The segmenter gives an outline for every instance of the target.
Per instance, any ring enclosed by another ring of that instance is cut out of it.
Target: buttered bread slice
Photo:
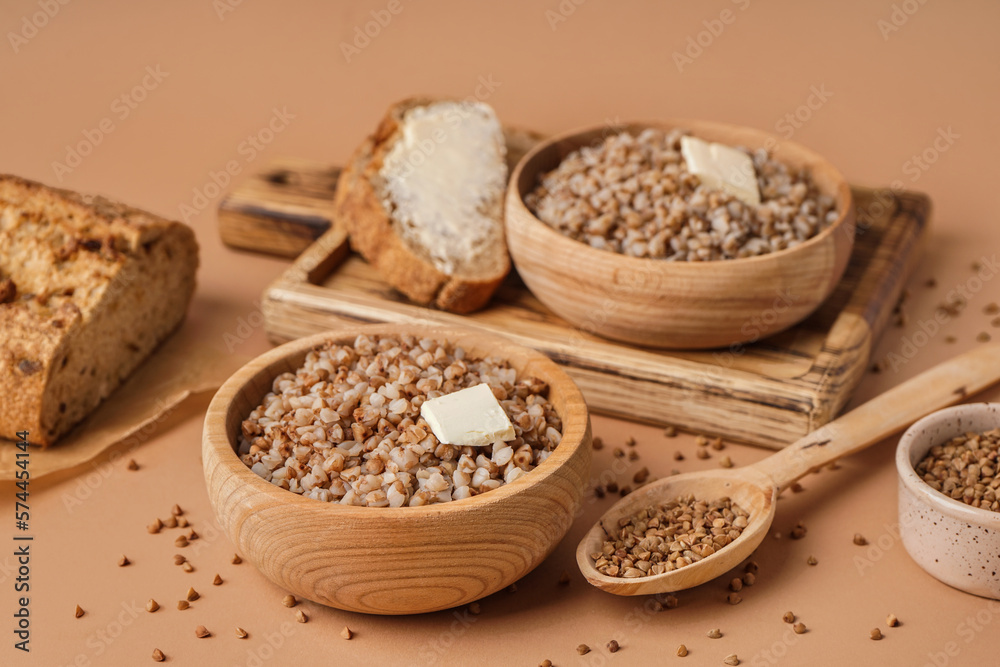
[[[413,301],[458,313],[472,312],[485,304],[511,268],[503,230],[503,199],[507,180],[506,147],[503,130],[491,107],[476,101],[411,99],[392,106],[374,134],[361,145],[340,177],[335,198],[335,220],[349,231],[352,247],[376,267],[387,281]]]
[[[29,431],[28,441],[45,446],[54,442],[106,398],[183,320],[195,286],[198,248],[191,228],[106,199],[51,188],[13,176],[0,176],[0,437],[13,439],[18,432]]]

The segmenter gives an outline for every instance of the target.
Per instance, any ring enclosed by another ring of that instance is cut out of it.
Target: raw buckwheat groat
[[[544,461],[561,440],[561,421],[547,398],[548,384],[534,377],[519,377],[506,361],[470,357],[462,348],[429,339],[359,336],[352,345],[330,344],[311,351],[298,371],[278,376],[262,402],[243,423],[239,452],[242,461],[262,478],[280,487],[318,500],[374,507],[418,506],[470,497],[512,482]],[[488,384],[514,426],[516,439],[480,447],[458,447],[440,443],[420,415],[422,401],[483,383]]]
[[[610,136],[597,145],[572,151],[554,170],[542,175],[536,189],[525,197],[526,205],[544,222],[563,234],[594,247],[637,257],[698,261],[743,258],[790,248],[810,238],[838,218],[834,198],[820,193],[807,171],[786,166],[763,149],[747,152],[753,160],[762,204],[751,206],[730,194],[703,186],[697,176],[690,173],[681,153],[680,139],[689,133],[677,129],[667,132],[647,128],[636,136],[624,132]]]

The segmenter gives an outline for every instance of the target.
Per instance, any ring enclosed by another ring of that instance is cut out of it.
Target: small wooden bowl
[[[681,126],[702,139],[753,149],[767,147],[782,163],[809,169],[820,191],[836,198],[839,218],[813,238],[793,248],[744,259],[701,262],[677,262],[633,257],[595,248],[568,237],[539,220],[526,206],[523,197],[536,187],[540,175],[555,168],[567,154],[580,147],[598,143],[610,134],[606,125],[563,134],[538,145],[522,159],[513,172],[507,194],[505,212],[507,242],[513,262],[526,285],[551,310],[585,332],[638,345],[666,348],[710,348],[755,341],[788,328],[808,316],[829,296],[845,270],[853,246],[855,215],[850,187],[841,174],[821,156],[800,145],[754,129],[698,120],[671,120],[659,122],[627,124],[620,129],[634,134],[651,127],[665,131]]]
[[[384,324],[323,333],[281,345],[246,364],[221,387],[208,408],[203,433],[203,467],[210,500],[220,523],[240,553],[269,579],[298,596],[335,608],[378,614],[404,614],[429,612],[465,604],[504,588],[529,572],[550,554],[569,529],[588,481],[592,439],[588,412],[581,393],[569,377],[544,355],[495,336],[451,328]],[[549,397],[563,422],[562,442],[542,464],[516,481],[470,499],[421,507],[365,508],[318,501],[284,490],[260,478],[240,461],[235,451],[243,419],[259,404],[277,375],[300,367],[308,351],[327,340],[350,344],[361,333],[427,337],[463,346],[469,354],[506,359],[522,375],[536,376],[549,383]]]

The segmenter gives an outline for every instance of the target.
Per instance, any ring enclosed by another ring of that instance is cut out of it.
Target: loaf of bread
[[[421,99],[406,100],[391,107],[374,134],[360,146],[339,178],[335,199],[335,222],[345,226],[353,248],[375,266],[389,283],[415,302],[465,314],[483,306],[511,268],[503,228],[503,202],[507,179],[506,148],[503,130],[492,109],[482,102]]]
[[[183,320],[195,286],[199,250],[191,228],[106,199],[51,188],[13,176],[0,176],[0,437],[13,439],[18,432],[28,431],[31,443],[46,445],[53,443],[105,399]]]

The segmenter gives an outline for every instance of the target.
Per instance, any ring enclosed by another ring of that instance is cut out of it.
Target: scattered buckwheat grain
[[[791,530],[790,535],[791,539],[797,540],[802,538],[806,535],[807,531],[806,526],[802,522],[798,522],[795,527]]]
[[[882,640],[883,636],[879,628],[876,627],[870,631],[869,635],[872,640]]]
[[[727,602],[732,605],[739,604],[742,600],[742,596],[738,593],[732,592],[727,595]]]
[[[708,630],[707,637],[715,639],[723,637],[722,636],[721,630],[717,628]]]
[[[150,598],[146,605],[147,612],[152,613],[156,612],[160,608],[158,603],[154,599]]]
[[[81,618],[85,613],[85,611],[78,605],[76,605],[75,612],[75,617],[77,618]]]
[[[127,465],[127,469],[131,471],[136,471],[140,468],[138,464],[134,459],[130,459]]]
[[[756,575],[752,572],[745,572],[742,578],[744,586],[753,586],[756,582]]]
[[[353,632],[348,626],[344,626],[340,634],[343,639],[347,640],[351,640],[353,636]]]
[[[240,564],[243,562],[241,557],[237,554],[234,554],[233,558],[232,559],[232,564]]]
[[[242,639],[247,639],[248,635],[247,631],[240,627],[235,627],[235,633],[236,637]]]
[[[679,657],[685,657],[689,654],[688,650],[684,644],[680,644],[677,649],[676,654]]]
[[[127,566],[131,564],[131,562],[124,554],[119,558],[118,563],[118,567],[123,567]]]
[[[791,624],[795,622],[795,615],[793,612],[789,611],[785,612],[782,618],[785,623]]]
[[[177,609],[180,610],[185,610],[189,608],[190,607],[190,603],[186,600],[180,600],[177,604]]]
[[[216,574],[214,578],[213,579],[212,584],[218,586],[222,584],[223,580],[219,574]]]
[[[672,425],[668,425],[664,430],[663,433],[665,437],[672,438],[676,437],[677,433],[676,427]]]
[[[198,625],[195,630],[195,636],[199,638],[206,638],[211,636],[210,632],[204,625]]]
[[[296,613],[296,618],[297,622],[302,623],[308,623],[308,617],[303,610],[298,610]]]
[[[889,627],[897,627],[901,624],[898,619],[895,615],[890,613],[887,617],[886,622]]]
[[[740,664],[740,660],[736,654],[730,654],[723,659],[723,664],[731,666],[735,666]]]
[[[581,644],[575,649],[579,655],[584,655],[589,654],[591,650],[589,646],[585,644]]]
[[[295,596],[288,594],[282,600],[283,605],[290,608],[296,606],[297,602],[298,602]]]
[[[853,541],[854,545],[863,546],[868,544],[867,540],[864,536],[857,532],[854,536]]]
[[[162,662],[165,660],[165,656],[163,652],[159,649],[155,648],[152,653],[152,659],[157,662]]]
[[[810,555],[807,559],[807,564],[811,566],[814,566],[818,564],[818,560],[812,555]]]
[[[793,625],[793,631],[797,634],[804,634],[807,630],[806,626],[803,623],[799,622]]]
[[[176,517],[183,515],[183,511],[178,504],[176,504],[172,507],[171,512],[171,514]]]
[[[607,645],[607,648],[610,653],[615,653],[619,651],[621,647],[618,641],[614,640],[610,640]]]
[[[186,594],[186,599],[190,602],[196,601],[201,596],[194,588],[190,586]]]
[[[729,586],[730,590],[734,592],[739,592],[743,587],[743,582],[739,577],[735,577],[730,581]]]

